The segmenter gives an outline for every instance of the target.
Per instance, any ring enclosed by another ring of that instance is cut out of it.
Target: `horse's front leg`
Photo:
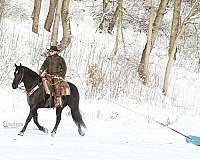
[[[29,123],[33,117],[34,114],[37,109],[36,107],[31,107],[30,110],[28,117],[27,116],[26,121],[23,128],[22,129],[18,134],[18,135],[23,136],[25,131],[26,131],[26,129]]]
[[[18,135],[23,136],[28,124],[31,120],[34,114],[33,113],[35,112],[36,108],[32,108],[31,110],[30,108],[30,111],[25,123],[24,127],[23,128]]]
[[[61,120],[61,115],[63,108],[64,107],[60,107],[56,108],[56,123],[51,133],[52,138],[54,136],[55,136],[58,126]]]
[[[38,114],[36,109],[35,112],[33,114],[33,118],[34,122],[40,131],[45,132],[43,133],[48,133],[48,129],[40,125],[38,121]]]

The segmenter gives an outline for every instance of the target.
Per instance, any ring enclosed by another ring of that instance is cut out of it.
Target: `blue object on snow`
[[[195,145],[200,146],[200,137],[189,135],[188,137],[187,135],[186,141],[187,143],[191,143]]]

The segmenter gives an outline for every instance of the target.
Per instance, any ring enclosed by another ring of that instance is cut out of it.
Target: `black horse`
[[[15,63],[14,81],[13,79],[12,88],[14,89],[18,88],[18,85],[23,82],[27,93],[27,100],[30,107],[30,111],[23,128],[18,135],[19,135],[23,136],[28,124],[31,120],[33,117],[34,122],[40,131],[42,131],[46,133],[49,131],[38,123],[38,115],[37,110],[40,108],[51,107],[45,104],[47,104],[47,100],[49,96],[45,92],[44,87],[42,83],[42,78],[35,72],[26,67],[21,65],[21,63],[18,67]],[[82,127],[86,128],[86,126],[82,119],[82,117],[79,110],[79,93],[77,87],[73,84],[69,82],[68,82],[70,89],[70,95],[66,96],[62,96],[63,104],[63,106],[61,107],[56,108],[56,123],[51,133],[53,137],[56,133],[57,129],[61,119],[61,114],[64,107],[69,106],[71,110],[71,112],[72,118],[76,125],[77,125],[79,134],[84,137],[85,133],[82,131]]]

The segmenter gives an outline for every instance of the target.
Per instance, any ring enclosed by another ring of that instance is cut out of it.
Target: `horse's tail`
[[[79,93],[77,87],[73,84],[69,82],[68,83],[70,88],[71,98],[72,98],[73,96],[73,101],[72,99],[70,100],[71,102],[71,113],[73,120],[77,126],[78,126],[86,128],[86,126],[82,118],[82,116],[79,109]]]
[[[71,110],[72,112],[72,116],[73,120],[77,126],[79,125],[85,128],[86,128],[86,126],[82,118],[82,116],[79,110]]]

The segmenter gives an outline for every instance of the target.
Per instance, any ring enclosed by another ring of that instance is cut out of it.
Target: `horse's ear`
[[[20,68],[22,66],[21,62],[20,64]]]
[[[17,65],[15,64],[16,69],[17,67]]]

